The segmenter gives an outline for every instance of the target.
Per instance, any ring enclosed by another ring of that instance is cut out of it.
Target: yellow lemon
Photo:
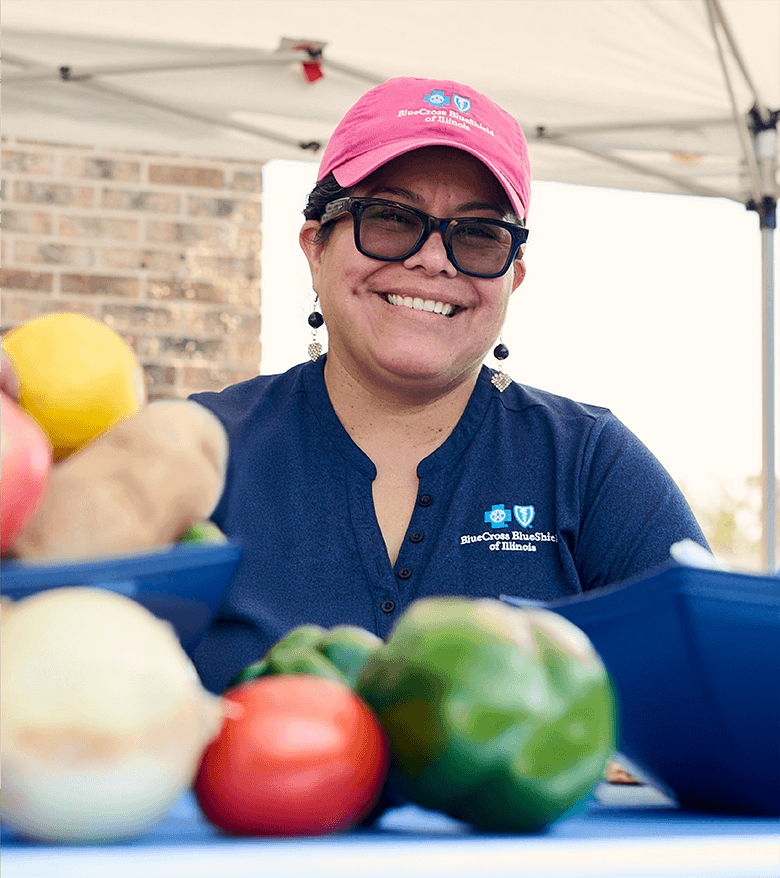
[[[82,447],[119,421],[137,412],[146,403],[146,387],[142,369],[132,349],[119,335],[102,322],[80,314],[57,311],[32,320],[8,332],[3,339],[3,346],[11,360],[19,383],[19,405],[41,425],[53,447],[55,460],[60,460]]]

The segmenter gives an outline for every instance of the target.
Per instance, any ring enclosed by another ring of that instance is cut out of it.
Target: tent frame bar
[[[617,122],[572,125],[551,129],[545,126],[537,127],[537,133],[549,140],[576,134],[596,134],[625,131],[635,131],[665,129],[670,130],[694,130],[704,127],[724,126],[731,123],[732,117],[719,116],[694,119],[656,119],[651,121]]]
[[[744,117],[740,112],[737,103],[722,44],[718,34],[717,24],[721,23],[721,27],[725,29],[723,13],[713,0],[706,0],[706,6],[713,39],[716,49],[731,107],[734,125],[738,134],[750,180],[753,199],[759,201],[761,197],[760,175],[754,149],[751,143],[751,134]],[[734,45],[733,38],[727,33],[728,43],[734,52]],[[754,100],[758,99],[754,90]],[[740,65],[744,76],[744,68]]]
[[[737,200],[725,193],[690,181],[678,175],[653,168],[645,164],[628,159],[611,152],[597,149],[585,145],[567,137],[556,134],[550,137],[542,130],[537,135],[537,140],[548,142],[552,144],[571,148],[640,174],[645,177],[656,178],[669,182],[679,188],[681,193],[689,194],[704,197],[716,197]]]
[[[174,71],[185,71],[254,66],[282,66],[310,60],[308,52],[300,50],[290,50],[265,54],[238,54],[193,58],[167,62],[76,68],[66,65],[55,68],[36,69],[8,74],[4,77],[4,84],[23,83],[59,79],[70,81],[80,81],[89,80],[99,76],[115,76]],[[4,60],[23,67],[24,61],[17,56],[5,54]]]
[[[4,56],[5,61],[23,68],[21,72],[5,75],[4,82],[5,86],[50,80],[60,80],[81,88],[139,105],[145,106],[190,120],[236,131],[307,151],[318,152],[323,144],[318,140],[302,141],[255,125],[189,110],[181,106],[149,97],[133,90],[99,81],[95,77],[158,72],[263,65],[289,65],[311,60],[317,54],[303,46],[299,49],[280,49],[272,53],[242,53],[153,64],[138,64],[74,69],[69,66],[51,68],[14,54]],[[329,68],[375,85],[384,81],[384,77],[344,64],[327,62]]]
[[[150,98],[127,89],[91,80],[83,82],[77,81],[75,86],[133,103],[145,106],[191,120],[234,130],[290,146],[296,146],[303,150],[318,151],[322,145],[319,141],[303,141],[263,128],[234,120],[223,120],[218,117],[192,111],[177,105]]]
[[[71,82],[91,80],[96,77],[129,75],[151,73],[259,66],[283,66],[311,61],[313,55],[308,49],[277,49],[274,53],[234,53],[154,63],[133,64],[77,68],[67,65],[51,68],[34,65],[18,56],[5,54],[4,60],[17,66],[34,68],[4,75],[4,84],[26,83],[59,79]],[[385,78],[374,73],[342,63],[319,58],[320,63],[328,68],[374,85],[384,82]]]
[[[726,17],[719,0],[705,0],[713,32],[715,32],[715,17],[722,31],[728,42],[732,56],[739,67],[746,84],[753,95],[754,103],[761,106],[766,106],[761,99],[757,88],[751,76]],[[724,75],[728,76],[724,66]]]
[[[291,146],[296,146],[303,150],[318,152],[322,145],[319,141],[301,141],[264,128],[235,120],[226,120],[212,115],[194,112],[178,105],[151,98],[128,89],[97,81],[92,78],[83,79],[79,75],[62,77],[61,72],[50,69],[17,55],[10,57],[6,55],[5,60],[29,69],[31,77],[23,81],[33,81],[33,79],[63,79],[75,88],[99,93],[110,97],[155,109],[190,120],[221,127]],[[295,60],[299,62],[301,53],[294,52]],[[14,80],[21,83],[21,77]],[[5,84],[9,83],[6,77]]]

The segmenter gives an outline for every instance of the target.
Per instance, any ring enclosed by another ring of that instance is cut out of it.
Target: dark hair
[[[306,219],[320,220],[328,204],[339,198],[350,196],[352,192],[352,187],[342,187],[331,172],[322,180],[317,182],[308,197],[303,213]],[[315,236],[314,241],[317,245],[321,246],[327,243],[335,227],[331,222],[320,227]],[[524,225],[510,204],[506,209],[506,218],[510,221],[516,221]],[[524,244],[518,252],[518,259],[522,256],[525,250]]]
[[[320,220],[327,205],[337,199],[351,195],[351,188],[342,187],[336,180],[332,172],[318,182],[309,194],[303,213],[306,219]],[[315,243],[321,246],[327,242],[334,228],[333,224],[329,223],[320,227],[314,239]]]

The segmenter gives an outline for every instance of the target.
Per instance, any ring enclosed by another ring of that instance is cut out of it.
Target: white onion
[[[105,590],[80,587],[53,589],[15,603],[5,611],[2,629],[2,812],[3,821],[21,833],[40,840],[89,842],[137,835],[165,815],[176,798],[191,784],[204,749],[221,728],[224,701],[205,691],[171,627],[132,600]]]

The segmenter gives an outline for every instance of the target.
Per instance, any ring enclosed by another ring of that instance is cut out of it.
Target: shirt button
[[[432,497],[428,494],[421,494],[418,499],[419,505],[426,507],[432,504]]]
[[[422,541],[424,537],[423,533],[419,531],[414,531],[410,536],[410,541],[413,543],[418,543]]]
[[[402,567],[397,574],[400,579],[405,580],[411,577],[412,573],[411,569],[407,567]]]
[[[381,603],[380,607],[383,612],[388,614],[392,612],[395,608],[395,603],[391,600],[386,600]]]

